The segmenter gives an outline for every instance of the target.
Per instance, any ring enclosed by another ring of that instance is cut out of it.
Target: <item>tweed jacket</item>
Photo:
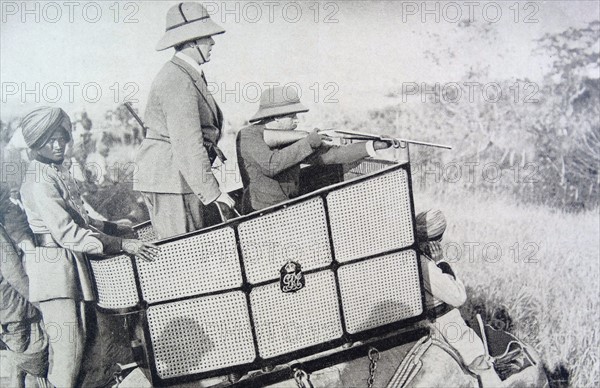
[[[245,214],[253,210],[259,210],[282,202],[299,195],[300,163],[313,164],[327,164],[350,163],[368,156],[365,143],[356,143],[341,147],[322,146],[317,149],[313,149],[306,138],[280,149],[271,148],[264,142],[264,135],[265,125],[255,124],[239,130],[236,140],[236,145],[239,168],[244,188],[243,209]]]
[[[115,254],[121,252],[121,238],[107,235],[91,227],[89,217],[84,209],[78,186],[74,179],[66,168],[61,165],[34,160],[29,165],[21,189],[21,195],[30,227],[36,235],[50,235],[54,244],[45,244],[26,250],[25,266],[30,280],[29,287],[30,301],[36,302],[59,298],[69,298],[77,300],[94,300],[93,291],[86,261],[85,254]]]
[[[204,79],[185,61],[175,56],[163,66],[152,84],[145,113],[145,123],[148,128],[148,132],[137,153],[136,160],[137,171],[134,177],[134,190],[158,193],[185,194],[196,193],[203,204],[212,203],[221,193],[218,183],[213,174],[211,168],[215,155],[210,155],[204,145],[205,140],[209,140],[215,145],[220,138],[223,122],[223,115],[216,102],[208,91]]]

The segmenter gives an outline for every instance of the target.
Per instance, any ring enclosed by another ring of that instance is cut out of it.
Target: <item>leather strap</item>
[[[432,309],[427,311],[427,316],[432,319],[438,318],[448,313],[452,310],[453,310],[453,307],[446,303],[442,303],[442,304],[436,306]]]
[[[212,150],[215,154],[221,161],[223,164],[227,159],[224,154],[217,145],[210,141],[205,139],[203,142],[204,147],[209,151]],[[145,139],[160,141],[165,142],[171,144],[169,138],[160,138],[146,137]]]

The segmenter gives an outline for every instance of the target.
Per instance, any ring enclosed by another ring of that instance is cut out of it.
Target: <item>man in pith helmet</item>
[[[236,143],[238,162],[244,187],[243,212],[247,213],[277,204],[299,194],[300,163],[321,164],[351,163],[368,156],[376,157],[375,150],[390,147],[387,143],[381,141],[356,143],[340,147],[333,147],[323,142],[325,137],[316,129],[304,138],[284,147],[270,147],[264,140],[264,129],[293,130],[297,127],[297,114],[309,111],[300,101],[295,88],[276,87],[265,90],[261,95],[259,110],[249,121],[253,124],[243,129],[238,133]]]
[[[160,239],[196,230],[205,226],[203,218],[205,206],[216,201],[233,208],[235,202],[227,193],[222,192],[212,172],[211,166],[217,157],[225,159],[217,144],[222,135],[223,115],[217,103],[209,92],[201,65],[210,61],[212,48],[215,43],[213,36],[224,33],[224,29],[211,20],[206,9],[199,3],[177,3],[169,9],[166,19],[166,31],[156,47],[158,51],[175,48],[175,56],[165,64],[153,81],[145,113],[145,122],[148,132],[139,149],[136,159],[138,170],[135,177],[134,189],[142,192],[155,231]]]

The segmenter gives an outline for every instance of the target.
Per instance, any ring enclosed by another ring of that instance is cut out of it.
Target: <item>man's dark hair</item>
[[[175,51],[178,52],[184,49],[184,47],[188,44],[196,41],[198,39],[192,39],[194,40],[189,40],[182,43],[178,44],[174,46]]]

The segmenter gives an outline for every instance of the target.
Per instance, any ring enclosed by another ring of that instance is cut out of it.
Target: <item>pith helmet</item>
[[[160,51],[177,45],[186,42],[204,37],[220,34],[226,32],[223,28],[211,20],[206,8],[199,3],[189,2],[184,3],[180,3],[170,8],[166,17],[166,32],[156,46],[156,50]]]
[[[252,122],[256,122],[266,118],[280,116],[293,113],[308,112],[308,108],[301,104],[296,89],[293,87],[273,87],[262,92],[260,100],[259,109],[255,115],[248,121]]]

